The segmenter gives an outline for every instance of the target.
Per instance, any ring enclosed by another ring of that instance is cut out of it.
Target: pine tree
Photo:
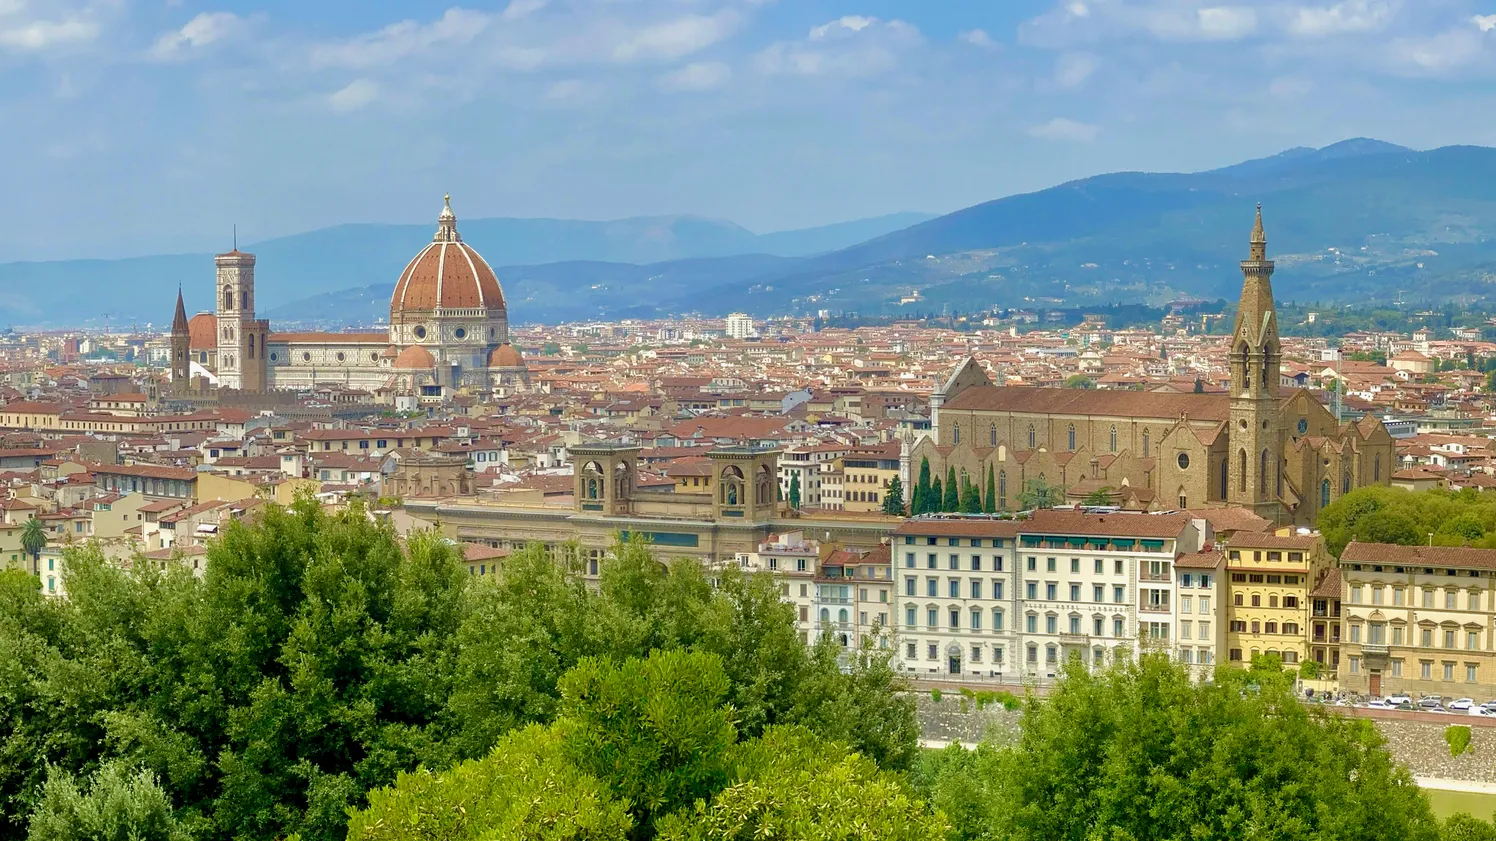
[[[904,516],[904,510],[903,491],[901,479],[896,475],[891,480],[884,496],[883,505],[883,513],[894,516]]]
[[[983,511],[989,514],[994,514],[997,510],[997,502],[995,476],[993,465],[989,464],[988,469]]]
[[[792,509],[799,510],[801,502],[801,496],[800,475],[798,471],[793,473],[788,492],[788,503]]]
[[[934,507],[931,496],[932,488],[930,464],[927,457],[922,457],[919,475],[915,489],[915,497],[917,504],[912,508],[912,513],[917,515],[931,513]]]
[[[960,510],[960,489],[957,483],[956,475],[953,465],[948,467],[940,511],[947,513],[954,513]]]

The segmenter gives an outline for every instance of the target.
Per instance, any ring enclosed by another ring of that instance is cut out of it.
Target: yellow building
[[[1496,658],[1492,648],[1492,630],[1496,617],[1493,589],[1496,585],[1496,549],[1410,546],[1351,542],[1342,553],[1344,632],[1341,648],[1343,666],[1339,673],[1342,688],[1376,696],[1399,693],[1488,698],[1496,681]]]
[[[1276,533],[1236,533],[1226,549],[1228,624],[1226,643],[1229,663],[1246,666],[1258,655],[1277,655],[1286,666],[1294,666],[1309,657],[1308,634],[1312,590],[1334,563],[1320,534],[1295,534],[1284,528]]]
[[[880,512],[892,480],[899,476],[901,447],[896,441],[881,445],[855,448],[836,460],[842,474],[843,510],[854,512]]]

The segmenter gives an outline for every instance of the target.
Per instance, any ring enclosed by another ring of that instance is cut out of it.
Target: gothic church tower
[[[235,250],[216,256],[217,278],[217,323],[218,335],[217,372],[219,388],[261,393],[268,390],[266,347],[269,331],[268,321],[256,320],[254,306],[254,279],[255,255]]]
[[[1281,347],[1270,280],[1275,266],[1266,256],[1266,239],[1259,204],[1250,242],[1249,258],[1241,262],[1244,283],[1234,325],[1230,359],[1230,420],[1229,439],[1232,452],[1229,468],[1227,503],[1247,508],[1272,521],[1282,521],[1282,446],[1278,407]]]
[[[170,390],[174,396],[183,396],[191,390],[190,361],[190,330],[182,295],[180,287],[172,325],[170,342],[171,366]]]

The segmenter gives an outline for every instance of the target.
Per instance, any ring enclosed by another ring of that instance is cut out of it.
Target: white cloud
[[[464,44],[473,40],[489,26],[492,18],[487,14],[454,7],[448,10],[438,19],[428,24],[408,20],[390,25],[378,31],[340,42],[317,45],[312,49],[311,59],[314,65],[359,68],[384,66],[414,55],[426,53],[438,48]]]
[[[549,4],[549,0],[512,0],[501,14],[503,20],[510,21],[522,19],[542,9]]]
[[[226,12],[200,13],[178,30],[163,34],[155,43],[151,51],[152,56],[159,59],[168,59],[180,56],[191,50],[204,47],[229,37],[243,23],[236,15]]]
[[[1392,41],[1388,53],[1395,69],[1417,75],[1439,75],[1463,68],[1475,63],[1483,56],[1485,44],[1485,35],[1475,27],[1463,26],[1430,36],[1398,38]]]
[[[1320,37],[1345,33],[1372,31],[1383,28],[1392,18],[1395,10],[1391,4],[1382,0],[1345,0],[1328,7],[1305,7],[1294,10],[1286,26],[1291,34],[1303,37]]]
[[[710,16],[691,15],[639,28],[614,44],[610,54],[616,60],[626,62],[642,60],[673,60],[696,53],[727,38],[740,24],[741,16],[731,8]]]
[[[1282,76],[1273,79],[1269,84],[1268,91],[1271,96],[1278,99],[1299,99],[1309,94],[1313,89],[1314,85],[1310,80],[1300,77]]]
[[[1065,118],[1055,118],[1047,122],[1030,128],[1027,133],[1033,137],[1046,140],[1073,142],[1090,142],[1095,140],[1099,133],[1099,127]]]
[[[1088,3],[1075,2],[1061,3],[1049,12],[1025,22],[1019,29],[1020,41],[1039,47],[1066,48],[1074,45],[1144,36],[1168,42],[1198,42],[1239,40],[1257,33],[1263,21],[1253,5],[1202,5],[1194,0],[1150,0],[1146,2],[1126,2],[1122,0],[1094,0]]]
[[[720,86],[730,79],[732,74],[730,67],[722,62],[700,62],[690,64],[662,76],[660,80],[662,87],[668,90],[685,91],[699,91],[711,89]]]
[[[996,44],[987,32],[981,29],[974,29],[962,32],[958,36],[959,40],[973,46],[985,49],[994,48]]]
[[[1496,14],[1482,16],[1478,15],[1471,18],[1471,22],[1483,32],[1489,32],[1496,28]]]
[[[586,83],[578,79],[566,79],[551,84],[544,93],[544,99],[549,102],[558,103],[572,102],[583,98],[587,93],[589,89]]]
[[[1066,53],[1057,57],[1053,83],[1062,88],[1075,88],[1085,83],[1094,73],[1099,65],[1099,60],[1093,55],[1086,53]]]
[[[0,48],[21,51],[41,51],[70,44],[90,42],[97,39],[101,32],[99,24],[85,13],[63,15],[55,19],[39,19],[24,14],[27,4],[22,0],[0,0]]]
[[[776,42],[755,56],[755,65],[762,72],[773,75],[835,76],[864,76],[884,72],[897,66],[903,54],[921,45],[923,40],[915,26],[899,20],[884,21],[874,18],[845,17],[811,29],[805,40]]]
[[[376,83],[368,79],[361,78],[352,82],[343,88],[335,92],[328,97],[329,104],[334,111],[341,113],[351,112],[366,107],[377,99],[380,93],[380,88]]]

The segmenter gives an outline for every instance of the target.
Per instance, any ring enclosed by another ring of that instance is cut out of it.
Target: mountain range
[[[515,321],[554,321],[745,310],[760,315],[819,311],[875,313],[975,312],[992,307],[1160,302],[1186,297],[1235,298],[1255,205],[1263,204],[1271,255],[1278,262],[1275,291],[1281,300],[1340,302],[1471,300],[1496,292],[1496,149],[1460,145],[1421,152],[1371,139],[1354,139],[1317,149],[1303,148],[1200,173],[1113,173],[995,200],[933,218],[902,214],[802,231],[756,235],[730,223],[685,216],[601,223],[554,220],[459,220],[465,238],[497,267]],[[388,296],[401,267],[430,235],[430,226],[349,225],[258,244],[260,301],[279,302],[265,313],[276,322],[333,325],[375,322],[387,312]],[[204,304],[211,263],[202,254],[122,260],[0,265],[0,323],[78,323],[106,310],[146,321],[164,319],[177,282]]]

